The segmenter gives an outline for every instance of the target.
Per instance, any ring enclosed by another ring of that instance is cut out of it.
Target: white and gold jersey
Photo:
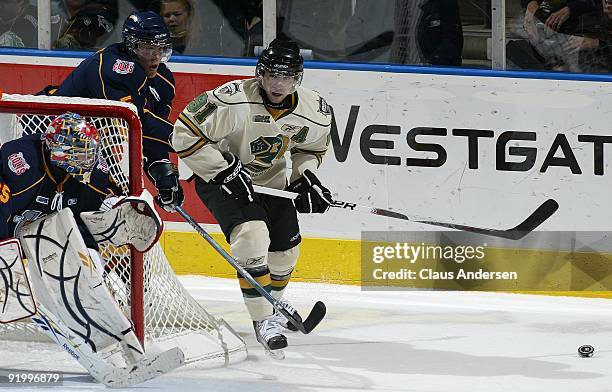
[[[326,101],[315,92],[299,86],[292,96],[293,104],[291,109],[278,110],[266,108],[261,97],[257,80],[255,78],[229,82],[211,91],[204,92],[187,105],[175,123],[172,143],[179,156],[197,176],[209,181],[228,166],[220,151],[229,151],[239,157],[252,177],[254,184],[281,189],[285,188],[287,175],[285,153],[290,151],[292,164],[291,181],[297,178],[307,169],[314,171],[320,164],[330,142],[331,110]]]

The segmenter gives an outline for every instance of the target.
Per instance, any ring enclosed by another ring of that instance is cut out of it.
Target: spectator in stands
[[[459,66],[462,62],[463,36],[458,0],[400,0],[396,1],[394,37],[391,54],[391,61],[406,64],[422,64]]]
[[[0,46],[11,47],[21,47],[36,48],[38,39],[37,31],[38,27],[37,18],[37,9],[26,0],[0,0]]]
[[[262,0],[234,0],[230,1],[224,0],[212,0],[217,6],[234,31],[241,37],[244,43],[243,56],[254,56],[254,47],[263,45],[263,26],[262,22],[263,4]]]
[[[114,1],[105,1],[91,2],[84,4],[77,9],[70,9],[70,13],[74,15],[68,20],[68,24],[65,30],[63,31],[54,45],[55,48],[85,50],[98,49],[106,37],[114,30],[118,15],[116,0]]]
[[[612,72],[612,0],[603,0],[602,5],[601,22],[598,26],[599,28],[597,32],[591,36],[569,36],[563,44],[563,50],[569,53],[578,53],[579,57],[580,72]]]
[[[184,53],[190,38],[190,29],[193,16],[193,7],[190,0],[162,0],[161,3],[160,14],[163,18],[170,31],[173,43],[173,52],[180,53]],[[198,37],[200,40],[202,37]]]
[[[510,43],[507,49],[509,59],[518,66],[522,68],[579,72],[579,63],[577,51],[566,51],[566,43],[573,35],[581,35],[584,28],[581,24],[581,17],[596,10],[590,0],[569,0],[565,1],[537,0],[521,0],[525,10],[523,25],[524,35],[528,42]],[[527,56],[524,52],[530,52]]]

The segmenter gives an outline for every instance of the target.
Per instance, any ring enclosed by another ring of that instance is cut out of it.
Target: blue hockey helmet
[[[151,11],[143,11],[145,12],[134,11],[125,20],[122,31],[122,38],[124,46],[131,54],[137,58],[142,55],[145,49],[156,49],[161,51],[161,62],[168,61],[172,53],[172,41],[170,32],[163,20],[161,16]]]

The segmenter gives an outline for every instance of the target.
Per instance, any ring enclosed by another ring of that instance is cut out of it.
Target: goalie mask
[[[299,48],[294,41],[277,39],[271,42],[268,48],[263,51],[258,61],[256,68],[256,75],[259,85],[266,93],[269,100],[273,103],[279,103],[288,95],[293,93],[301,82],[303,75],[303,59],[299,52]]]
[[[73,113],[66,113],[55,118],[49,126],[44,136],[45,145],[50,156],[50,163],[54,166],[60,168],[69,173],[77,180],[83,183],[88,183],[90,178],[91,173],[97,162],[99,154],[100,140],[98,132],[95,127],[83,119],[80,115]]]

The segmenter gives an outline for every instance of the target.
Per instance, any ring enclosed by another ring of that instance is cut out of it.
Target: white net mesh
[[[135,325],[141,325],[145,333],[145,346],[154,345],[162,349],[178,346],[185,352],[187,363],[206,360],[198,363],[207,366],[235,362],[246,358],[246,345],[224,320],[214,318],[188,293],[178,280],[158,243],[144,255],[144,272],[132,271],[131,262],[132,253],[128,247],[117,247],[107,244],[100,247],[101,255],[105,259],[106,283],[116,300]],[[78,98],[22,96],[4,94],[0,100],[0,142],[4,143],[22,135],[43,132],[57,114],[68,111],[72,111],[82,115],[96,127],[101,135],[102,151],[112,177],[125,193],[129,193],[131,181],[142,182],[142,168],[141,159],[130,159],[130,124],[112,108],[128,108],[134,112],[134,106],[117,102]],[[0,340],[42,340],[47,338],[30,323],[16,322],[0,326]],[[135,313],[131,306],[132,302],[139,303],[138,293],[132,296],[132,287],[138,287],[139,283],[143,286],[142,309]],[[52,104],[48,114],[39,114],[47,110],[47,104]],[[99,114],[102,107],[111,109],[103,109],[104,116]]]

